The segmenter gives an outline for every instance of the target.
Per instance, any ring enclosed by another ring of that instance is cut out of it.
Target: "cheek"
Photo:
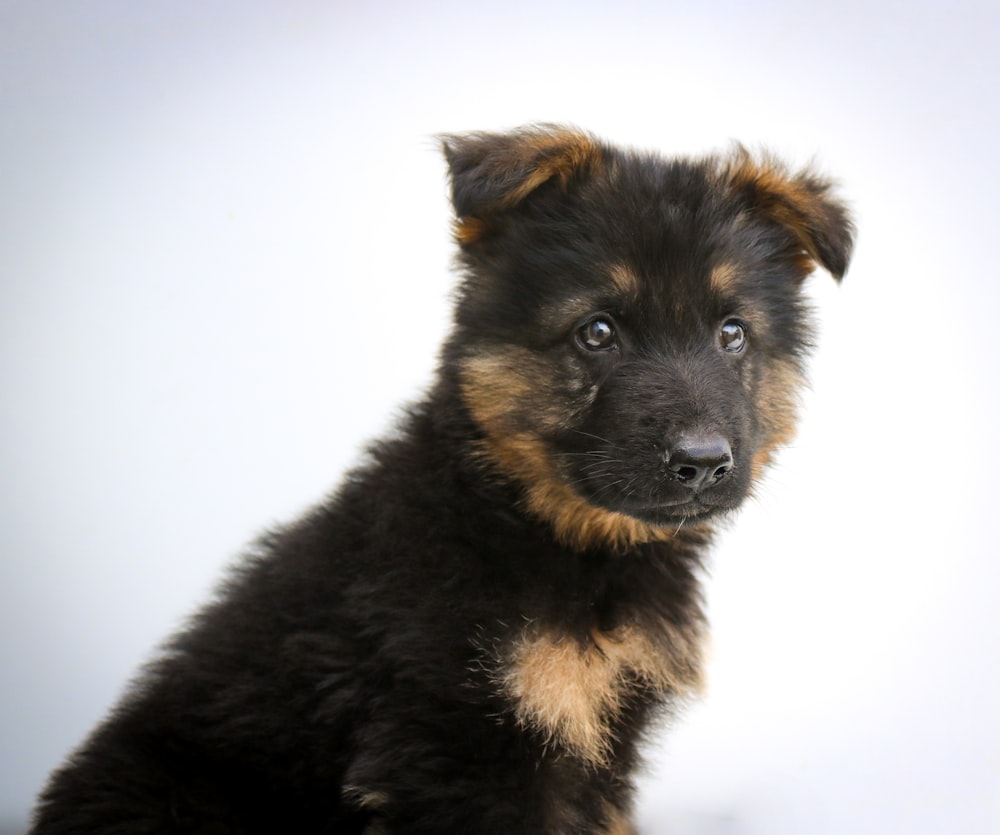
[[[577,551],[600,546],[622,551],[643,542],[669,538],[669,534],[626,516],[596,507],[583,500],[565,481],[550,437],[578,426],[577,416],[594,396],[596,387],[573,362],[541,357],[523,349],[506,349],[501,353],[470,356],[460,365],[462,396],[484,435],[478,454],[524,489],[524,508],[535,517],[550,524],[556,540]]]
[[[795,363],[787,360],[770,362],[760,370],[755,387],[755,408],[760,435],[760,441],[753,462],[753,473],[755,478],[762,474],[763,470],[770,462],[776,449],[788,444],[794,437],[796,431],[799,401],[804,382],[801,372]]]
[[[461,371],[462,393],[475,419],[488,433],[511,433],[544,436],[561,432],[573,426],[597,396],[597,386],[578,360],[569,354],[558,357],[540,354],[520,347],[506,347],[501,351],[471,356],[463,361]]]

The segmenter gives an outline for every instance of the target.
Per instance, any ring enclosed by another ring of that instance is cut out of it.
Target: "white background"
[[[17,832],[44,777],[114,701],[132,670],[206,597],[224,567],[261,528],[289,518],[332,488],[363,442],[391,424],[393,410],[427,384],[447,321],[450,249],[444,169],[431,136],[440,131],[507,127],[534,120],[573,122],[613,140],[678,153],[764,144],[799,163],[815,158],[842,181],[861,228],[856,259],[841,288],[821,273],[811,280],[822,324],[803,429],[762,493],[715,549],[708,589],[715,639],[708,697],[652,743],[639,815],[645,834],[977,833],[1000,832],[1000,576],[996,540],[1000,286],[997,268],[1000,14],[996,3],[852,2],[469,2],[15,2],[0,7],[0,819]]]

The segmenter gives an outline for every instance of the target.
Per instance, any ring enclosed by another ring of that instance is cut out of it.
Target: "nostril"
[[[716,469],[713,474],[713,478],[717,481],[724,477],[731,469],[731,461]]]
[[[670,468],[672,472],[676,475],[677,479],[684,482],[690,481],[695,479],[699,476],[699,472],[698,468],[691,466],[680,466],[675,469]]]

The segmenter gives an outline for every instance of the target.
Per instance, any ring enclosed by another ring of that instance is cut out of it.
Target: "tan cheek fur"
[[[798,394],[804,385],[804,381],[798,369],[791,363],[777,362],[766,371],[760,385],[757,409],[766,435],[760,448],[753,457],[751,467],[752,477],[755,482],[761,477],[778,449],[789,444],[795,435],[798,410]]]

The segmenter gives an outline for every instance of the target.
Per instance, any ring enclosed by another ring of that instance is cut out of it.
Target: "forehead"
[[[526,247],[521,253],[526,262],[522,275],[535,275],[542,305],[562,304],[572,297],[585,307],[642,305],[667,311],[679,304],[709,306],[745,293],[747,276],[761,276],[778,268],[777,248],[769,243],[767,229],[757,228],[750,218],[713,200],[701,203],[674,201],[664,192],[658,200],[643,200],[633,192],[610,192],[569,208],[560,231],[562,237],[551,247]]]
[[[775,320],[787,318],[787,312],[794,309],[797,281],[788,274],[789,268],[780,259],[766,258],[766,249],[732,240],[735,228],[693,241],[672,239],[670,226],[657,237],[653,246],[647,241],[626,240],[608,251],[618,256],[617,260],[592,261],[569,276],[565,273],[549,283],[535,311],[543,331],[553,338],[598,311],[615,314],[639,341],[673,342],[699,339],[725,319],[734,316],[750,321],[759,337],[771,332]]]
[[[567,192],[559,188],[543,189],[511,219],[493,252],[493,281],[489,281],[490,311],[505,310],[539,323],[551,337],[578,319],[601,310],[629,315],[657,330],[688,332],[721,316],[735,315],[758,295],[769,274],[784,271],[780,232],[752,214],[710,164],[622,154],[601,174]]]
[[[749,211],[744,198],[727,179],[720,176],[712,163],[625,155],[602,178],[594,178],[580,196],[576,209],[585,235],[596,237],[608,251],[614,252],[638,274],[651,278],[662,276],[673,282],[691,282],[701,287],[709,272],[723,264],[749,265],[774,256],[780,244],[764,223]]]
[[[680,277],[721,259],[744,260],[760,255],[760,232],[741,195],[710,161],[668,160],[624,152],[614,157],[604,171],[566,193],[557,188],[525,207],[525,228],[552,264],[578,270],[584,260],[604,268],[605,275],[614,264],[626,264],[639,274]]]

